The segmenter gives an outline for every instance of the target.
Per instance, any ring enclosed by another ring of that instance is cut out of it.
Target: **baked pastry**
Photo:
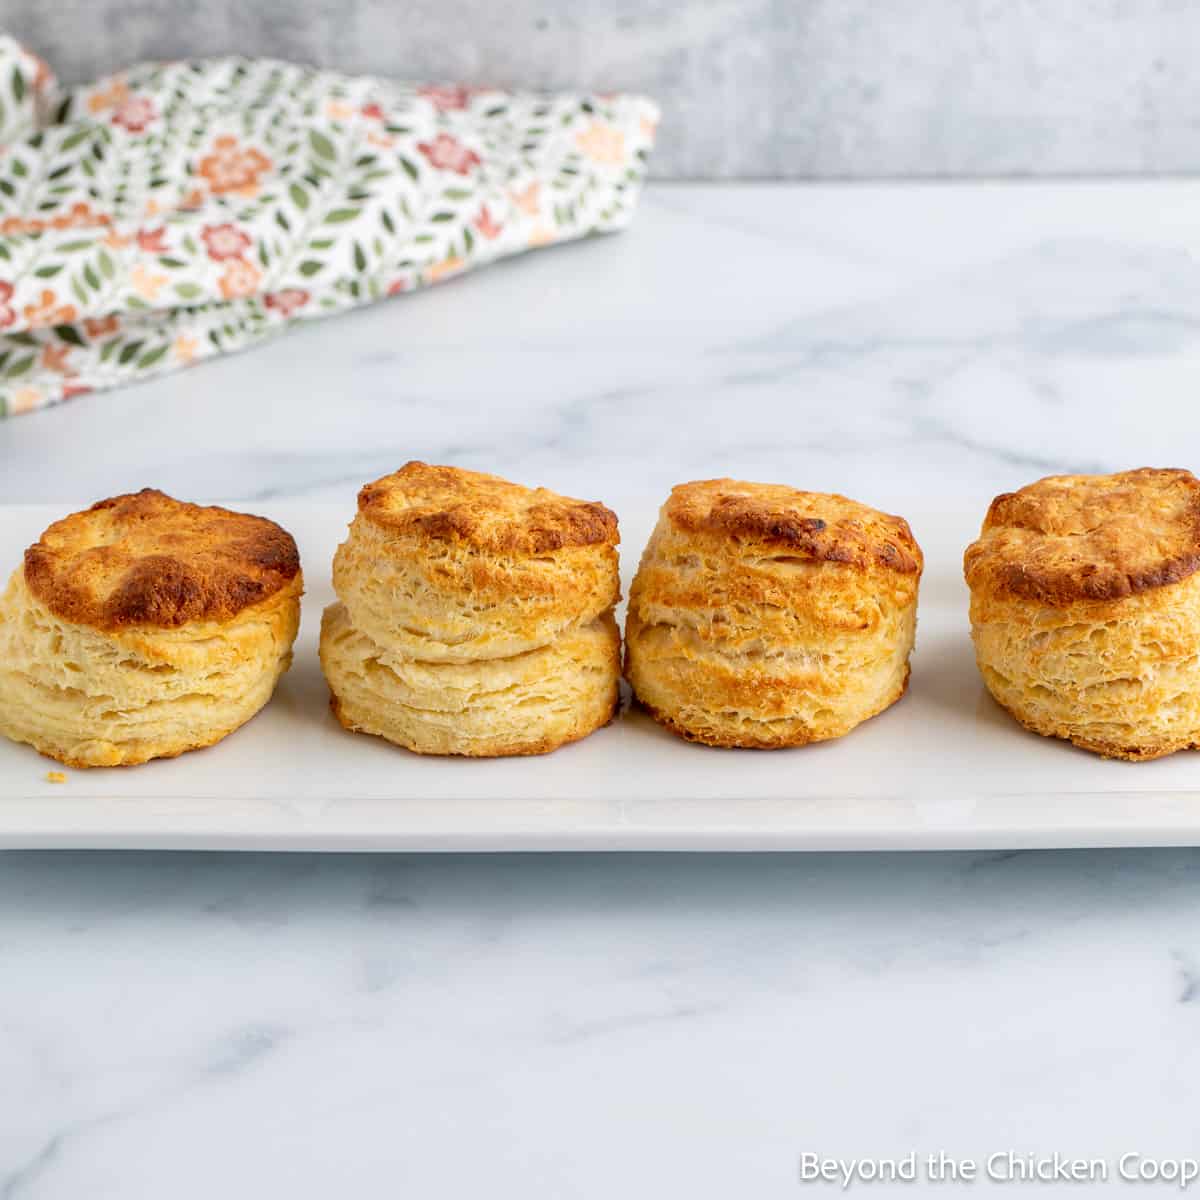
[[[298,626],[302,578],[296,545],[288,533],[264,518],[180,502],[154,489],[102,501],[51,525],[25,555],[0,599],[0,732],[72,767],[131,765],[211,745],[246,722],[269,700],[279,676],[287,669]]]
[[[1017,720],[1034,732],[1065,739],[1105,756],[1141,762],[1200,744],[1200,482],[1187,470],[1141,469],[1110,475],[1067,475],[1046,478],[991,502],[980,536],[965,552],[964,571],[971,592],[970,617],[978,665],[989,691]]]
[[[418,753],[488,756],[544,753],[589,734],[611,719],[618,699],[619,635],[611,611],[619,598],[617,518],[604,506],[527,488],[486,474],[410,461],[404,468],[362,488],[349,534],[334,556],[333,581],[339,600],[323,614],[320,654],[334,713],[347,729],[378,735]]]
[[[923,558],[906,522],[840,496],[806,492],[783,486],[719,479],[678,485],[663,507],[632,584],[626,628],[625,673],[639,701],[667,728],[687,739],[714,746],[779,748],[839,737],[899,699],[907,687]]]

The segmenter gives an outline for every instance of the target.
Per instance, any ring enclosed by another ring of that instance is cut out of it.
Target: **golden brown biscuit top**
[[[923,564],[922,553],[905,519],[885,514],[840,495],[800,491],[787,486],[717,479],[680,484],[673,488],[663,512],[676,528],[692,533],[708,533],[750,545],[775,547],[806,561],[839,563],[860,568],[880,567],[902,574],[919,574]]]
[[[970,587],[985,586],[1052,606],[1064,606],[1078,600],[1112,601],[1185,579],[1200,567],[1200,482],[1187,470],[1145,468],[1108,475],[1054,475],[992,500],[979,539],[966,550],[964,568]]]
[[[261,517],[177,501],[158,490],[145,489],[140,492],[107,499],[51,525],[25,553],[24,574],[28,587],[52,612],[66,620],[108,630],[135,625],[172,628],[194,621],[225,621],[283,589],[300,573],[299,557],[293,537],[272,522]]]
[[[466,543],[482,551],[503,554],[540,554],[571,547],[619,544],[617,516],[602,504],[568,498],[545,489],[530,489],[492,475],[413,461],[397,471],[361,488],[358,499],[359,513],[375,524],[401,534],[417,535],[441,541]]]

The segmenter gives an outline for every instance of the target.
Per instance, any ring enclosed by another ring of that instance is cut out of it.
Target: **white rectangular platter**
[[[344,506],[263,502],[242,506],[278,520],[298,538],[308,588],[294,665],[264,713],[214,748],[131,769],[69,771],[65,785],[46,781],[52,762],[0,738],[0,848],[138,848],[369,851],[1002,849],[1034,847],[1200,844],[1200,754],[1182,754],[1146,765],[1111,762],[1025,732],[991,702],[976,675],[967,628],[966,593],[960,578],[961,549],[977,529],[981,503],[964,503],[958,512],[905,509],[927,557],[912,683],[906,699],[840,741],[780,752],[715,750],[682,743],[626,704],[618,720],[584,741],[545,757],[489,761],[421,758],[369,737],[346,734],[331,717],[316,654],[320,611],[332,598],[328,567],[352,510],[353,499]],[[0,508],[0,562],[5,570],[62,510],[31,506]],[[620,505],[626,584],[654,517],[654,500]]]

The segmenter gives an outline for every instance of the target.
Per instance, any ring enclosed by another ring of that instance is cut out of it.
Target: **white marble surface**
[[[1194,1153],[1200,971],[1200,853],[1175,850],[943,856],[365,858],[11,854],[0,857],[0,1196],[4,1200],[225,1195],[779,1196],[795,1194],[797,1156],[1024,1150],[1089,1155]],[[980,510],[992,493],[1053,469],[1199,464],[1200,279],[1195,220],[1200,183],[652,189],[629,235],[535,255],[176,377],[0,423],[0,501],[73,502],[152,482],[194,497],[351,496],[358,483],[414,456],[484,467],[602,498],[615,478],[655,493],[678,479],[723,472],[839,489],[899,510],[913,496]]]

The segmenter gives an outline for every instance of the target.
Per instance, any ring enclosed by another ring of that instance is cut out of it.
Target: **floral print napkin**
[[[349,77],[276,61],[232,58],[143,65],[91,85],[60,90],[47,66],[11,39],[0,37],[0,415],[29,411],[87,391],[139,379],[258,342],[292,323],[406,292],[528,248],[621,229],[631,220],[659,114],[651,100],[629,95],[538,94],[483,88],[410,86],[373,78]]]

